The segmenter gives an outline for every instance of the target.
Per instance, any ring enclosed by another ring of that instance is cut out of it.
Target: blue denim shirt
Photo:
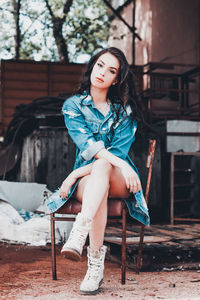
[[[94,155],[102,149],[106,149],[110,152],[129,163],[136,172],[139,173],[128,155],[131,145],[135,139],[135,134],[137,127],[136,121],[132,122],[130,117],[131,111],[129,104],[124,112],[123,108],[120,112],[120,117],[118,122],[113,127],[114,120],[116,116],[116,109],[118,104],[110,105],[110,110],[105,117],[95,106],[90,95],[82,94],[84,95],[75,95],[67,99],[64,103],[62,111],[67,129],[69,134],[76,145],[76,158],[74,168],[75,169],[91,163],[95,160]],[[124,199],[128,207],[129,212],[131,216],[146,225],[150,224],[148,209],[144,197],[142,190],[132,194],[128,199]],[[62,199],[59,195],[59,191],[56,191],[49,199],[47,204],[51,213],[56,211],[58,209],[70,198],[74,191],[78,182],[78,180],[71,188],[67,199]]]

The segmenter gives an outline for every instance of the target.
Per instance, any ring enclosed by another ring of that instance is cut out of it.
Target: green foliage
[[[63,14],[63,10],[66,0],[47,0],[52,10],[53,14],[56,18],[66,18],[62,29],[62,33],[66,42],[69,54],[69,58],[71,62],[76,62],[77,58],[80,54],[92,54],[99,49],[107,45],[109,29],[109,22],[107,8],[102,0],[97,0],[93,1],[89,0],[73,0],[73,2],[69,12],[66,16]],[[23,59],[48,60],[54,61],[59,59],[57,48],[53,35],[52,19],[46,6],[45,0],[21,0],[20,22],[21,36],[20,58]],[[0,48],[0,58],[3,57],[12,58],[14,55],[14,27],[12,1],[10,0],[2,0],[0,11],[0,24],[2,31],[0,38],[1,47]]]
[[[15,55],[14,54],[14,22],[12,12],[12,6],[10,2],[10,1],[3,0],[0,7],[0,26],[1,30],[0,39],[0,57],[10,58]]]
[[[102,0],[98,0],[94,1],[86,0],[85,1],[77,0],[72,7],[69,15],[67,18],[67,23],[65,27],[65,35],[69,42],[71,46],[74,46],[74,52],[73,54],[76,58],[80,53],[92,55],[94,52],[107,45],[107,43],[109,32],[109,21],[108,17],[107,8],[104,4]]]

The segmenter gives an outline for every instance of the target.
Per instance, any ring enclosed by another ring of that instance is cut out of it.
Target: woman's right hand
[[[63,182],[59,190],[59,191],[61,198],[65,199],[69,196],[68,195],[70,188],[75,182],[77,178],[75,177],[73,172],[68,175],[68,176]]]
[[[120,168],[121,170],[121,172],[125,180],[127,188],[130,192],[132,192],[136,193],[136,192],[141,190],[141,185],[140,180],[137,173],[136,173],[128,163],[124,162],[123,163]]]

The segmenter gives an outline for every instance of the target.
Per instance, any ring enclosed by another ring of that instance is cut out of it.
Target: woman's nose
[[[105,74],[105,69],[103,68],[100,70],[100,73],[103,77]]]

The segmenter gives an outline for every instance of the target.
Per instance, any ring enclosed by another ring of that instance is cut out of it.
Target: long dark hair
[[[112,107],[116,110],[116,119],[114,123],[118,122],[121,109],[125,109],[125,106],[129,104],[131,106],[132,112],[131,116],[132,120],[142,121],[141,105],[136,91],[135,76],[130,70],[129,65],[125,56],[123,52],[119,49],[114,47],[110,47],[102,50],[92,57],[88,63],[82,80],[79,87],[77,93],[82,94],[85,90],[89,95],[90,91],[90,76],[93,68],[96,62],[100,56],[106,53],[109,53],[115,56],[118,60],[120,64],[117,80],[117,82],[115,85],[111,85],[108,91],[108,98],[112,104],[116,103],[121,105],[115,106]]]

